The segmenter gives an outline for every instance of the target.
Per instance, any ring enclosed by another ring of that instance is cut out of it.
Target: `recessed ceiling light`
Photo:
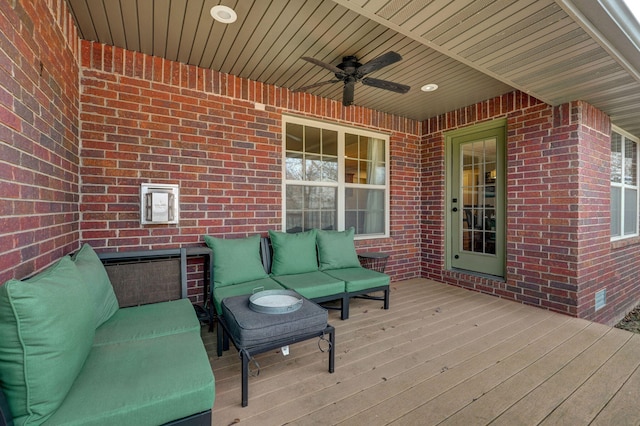
[[[218,5],[212,7],[210,11],[212,17],[216,20],[223,23],[234,23],[237,19],[237,15],[234,10],[227,6],[222,5]]]
[[[427,84],[421,87],[422,92],[423,91],[426,92],[430,92],[434,91],[438,89],[438,85],[436,84]]]

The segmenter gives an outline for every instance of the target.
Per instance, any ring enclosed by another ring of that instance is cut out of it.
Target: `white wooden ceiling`
[[[83,38],[236,75],[245,78],[292,89],[334,78],[330,71],[300,59],[305,55],[336,65],[347,55],[354,55],[363,63],[391,50],[401,53],[403,60],[369,75],[411,86],[411,90],[403,95],[358,84],[354,103],[371,108],[421,120],[517,89],[521,90],[553,105],[573,100],[584,100],[608,113],[615,124],[640,137],[640,43],[637,24],[619,0],[222,0],[67,0]],[[238,21],[228,25],[212,20],[209,11],[216,4],[228,5],[238,13]],[[313,94],[338,100],[342,99],[342,83],[336,83],[308,90]],[[429,94],[419,90],[426,83],[437,83],[440,89]]]

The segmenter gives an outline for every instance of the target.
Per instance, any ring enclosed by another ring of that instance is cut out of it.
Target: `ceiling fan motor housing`
[[[362,64],[358,62],[357,58],[354,56],[344,56],[342,63],[338,64],[337,67],[343,70],[347,75],[353,75],[356,71]],[[340,74],[336,73],[336,78],[341,79],[345,78],[345,76]]]

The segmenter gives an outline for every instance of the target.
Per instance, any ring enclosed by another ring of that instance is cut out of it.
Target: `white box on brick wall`
[[[141,222],[143,225],[148,224],[179,224],[179,185],[163,184],[143,183],[141,186]]]

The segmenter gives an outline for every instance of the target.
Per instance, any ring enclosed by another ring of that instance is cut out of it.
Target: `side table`
[[[388,253],[380,252],[366,252],[362,253],[358,253],[358,257],[362,266],[368,269],[374,270],[378,272],[384,273],[388,259],[389,255]]]

